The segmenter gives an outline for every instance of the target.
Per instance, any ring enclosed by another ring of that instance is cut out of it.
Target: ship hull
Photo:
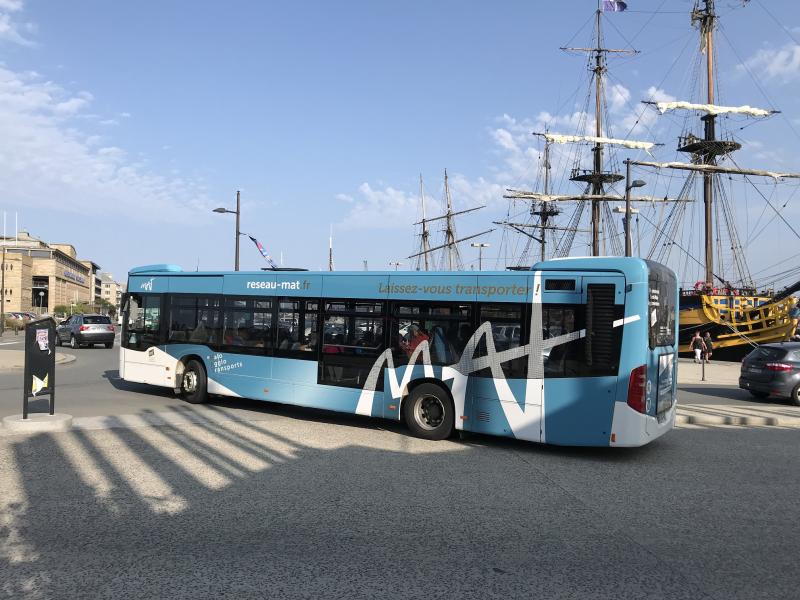
[[[775,301],[767,295],[744,295],[728,296],[688,292],[682,292],[679,315],[679,353],[691,356],[689,343],[696,330],[702,335],[709,331],[713,341],[713,359],[739,361],[752,350],[755,345],[787,340],[794,334],[798,324],[796,299],[791,297]]]

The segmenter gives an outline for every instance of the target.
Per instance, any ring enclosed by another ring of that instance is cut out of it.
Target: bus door
[[[620,274],[583,274],[574,277],[575,287],[569,290],[563,289],[557,294],[550,294],[559,284],[548,281],[557,277],[549,273],[542,276],[545,300],[542,306],[543,367],[545,381],[543,398],[544,414],[543,441],[560,444],[587,445],[602,445],[607,442],[610,431],[616,394],[622,342],[625,290],[625,278]],[[557,279],[568,279],[560,274]]]
[[[160,294],[148,294],[128,293],[123,300],[123,327],[121,335],[120,377],[131,381],[171,387],[174,360],[165,353],[162,338],[162,321],[164,296]],[[170,370],[165,369],[169,366]]]

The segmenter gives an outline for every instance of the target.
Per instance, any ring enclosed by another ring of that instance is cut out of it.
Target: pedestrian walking
[[[705,344],[703,339],[700,335],[699,331],[696,331],[690,343],[690,348],[694,351],[695,359],[695,363],[701,362],[703,354],[705,348]]]
[[[709,332],[706,332],[703,340],[705,347],[705,357],[706,361],[710,361],[713,351],[713,342]]]

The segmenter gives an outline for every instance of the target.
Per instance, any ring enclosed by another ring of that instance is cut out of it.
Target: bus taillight
[[[645,414],[646,412],[646,395],[647,369],[647,365],[641,365],[631,371],[629,382],[627,400],[627,404],[636,411]]]

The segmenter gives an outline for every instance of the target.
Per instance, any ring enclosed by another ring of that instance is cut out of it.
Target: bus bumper
[[[660,420],[653,416],[641,414],[622,402],[615,402],[612,425],[612,431],[609,441],[609,446],[628,447],[637,447],[642,446],[656,439],[674,427],[677,402],[668,410]]]

